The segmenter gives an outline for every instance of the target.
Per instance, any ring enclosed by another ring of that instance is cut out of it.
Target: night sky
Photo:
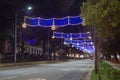
[[[26,16],[38,17],[49,18],[56,17],[56,18],[68,16],[76,16],[80,15],[80,7],[83,1],[84,0],[1,0],[0,4],[0,8],[1,12],[0,13],[0,31],[1,35],[6,33],[10,30],[9,29],[14,31],[15,16],[15,12],[18,11],[22,10],[20,9],[24,9],[28,6],[30,5],[34,8],[33,9],[32,11],[26,11],[22,13],[18,16],[19,20],[18,18],[20,25],[22,22],[23,18],[26,14]],[[63,29],[59,29],[58,31],[69,32],[79,32],[77,26],[75,29],[75,26],[71,26],[70,28],[69,26],[69,30],[67,27]]]

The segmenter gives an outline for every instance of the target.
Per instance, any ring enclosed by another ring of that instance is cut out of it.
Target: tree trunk
[[[119,63],[117,56],[117,54],[115,53],[113,54],[115,58],[115,62]]]
[[[98,74],[99,72],[99,65],[98,67],[99,61],[99,56],[98,58],[99,54],[99,51],[98,53],[99,49],[99,41],[96,37],[95,49],[95,73]]]

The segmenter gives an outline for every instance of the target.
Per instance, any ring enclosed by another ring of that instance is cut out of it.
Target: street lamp
[[[17,47],[16,48],[17,44],[17,24],[18,18],[17,20],[18,15],[19,15],[23,12],[27,9],[21,9],[23,10],[17,11],[16,10],[15,18],[15,22],[14,31],[15,29],[14,34],[14,62],[16,65],[16,59]],[[26,8],[28,9],[27,10],[31,10],[33,8],[30,6]]]
[[[26,9],[31,10],[32,10],[32,7],[30,6]]]

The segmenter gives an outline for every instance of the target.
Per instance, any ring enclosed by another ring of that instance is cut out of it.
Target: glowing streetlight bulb
[[[30,6],[26,9],[31,10],[32,10],[32,7]]]

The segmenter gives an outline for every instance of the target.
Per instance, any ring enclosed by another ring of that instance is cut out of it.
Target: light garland
[[[72,40],[66,39],[65,38],[64,43],[69,44],[75,44],[82,43],[86,43],[93,44],[92,40]]]
[[[29,26],[34,27],[38,26],[47,27],[52,27],[50,26],[54,25],[58,27],[63,27],[69,25],[77,25],[82,24],[82,18],[81,20],[80,16],[69,16],[62,18],[52,18],[46,19],[39,17],[32,18],[30,17],[25,16],[24,19],[24,23],[25,23]]]
[[[84,52],[90,53],[94,53],[95,51],[94,45],[91,39],[83,40],[73,40],[65,39],[64,42],[64,44],[72,44],[72,47],[74,47],[78,49],[83,51]]]
[[[54,39],[55,38],[61,38],[73,40],[73,39],[84,38],[88,38],[89,37],[89,33],[69,33],[57,32],[53,32]]]
[[[95,50],[93,47],[95,46],[90,45],[92,46],[87,46],[79,45],[81,46],[76,45],[72,45],[72,47],[74,47],[79,48],[77,49],[84,51],[82,52],[93,53],[95,52]]]

